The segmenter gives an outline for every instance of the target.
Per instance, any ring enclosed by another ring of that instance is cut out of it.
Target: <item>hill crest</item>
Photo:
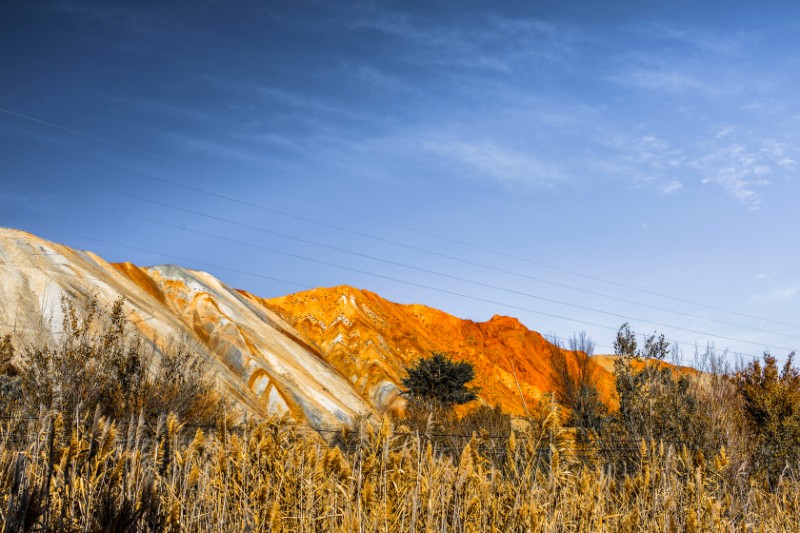
[[[496,314],[483,323],[461,318],[423,304],[395,304],[368,290],[342,285],[330,288],[319,288],[266,300],[243,290],[234,290],[208,273],[172,265],[140,267],[128,262],[111,264],[91,252],[80,251],[42,239],[21,230],[0,229],[0,321],[7,332],[13,324],[36,320],[41,314],[54,330],[63,318],[60,303],[62,294],[81,305],[96,297],[100,306],[110,308],[115,299],[123,296],[132,324],[149,340],[190,337],[218,375],[222,387],[247,411],[260,415],[287,412],[325,427],[347,422],[360,415],[402,410],[405,404],[398,388],[407,366],[437,350],[474,365],[482,402],[521,415],[527,407],[555,388],[551,358],[555,347],[537,332],[529,329],[515,318]],[[597,364],[594,371],[608,402],[614,383],[608,364]]]

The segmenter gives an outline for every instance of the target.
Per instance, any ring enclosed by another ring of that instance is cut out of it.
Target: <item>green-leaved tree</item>
[[[412,401],[432,407],[443,407],[448,408],[473,401],[477,398],[478,388],[467,386],[475,377],[474,368],[470,363],[453,361],[445,354],[438,352],[433,352],[431,357],[420,359],[412,366],[406,369],[407,376],[402,379],[403,395]]]

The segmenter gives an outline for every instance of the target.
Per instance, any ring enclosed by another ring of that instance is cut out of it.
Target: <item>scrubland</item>
[[[63,338],[4,339],[0,346],[0,391],[2,406],[0,433],[0,525],[3,531],[410,531],[417,532],[470,531],[800,531],[800,481],[797,476],[800,427],[800,379],[790,362],[781,369],[771,357],[733,371],[717,369],[704,374],[678,374],[646,361],[661,354],[627,345],[617,369],[620,409],[610,412],[595,401],[590,374],[580,374],[581,364],[562,367],[562,390],[530,408],[526,416],[512,419],[496,409],[480,408],[461,419],[438,410],[410,409],[405,418],[360,421],[338,430],[318,432],[288,417],[250,421],[233,415],[204,376],[202,367],[179,342],[173,346],[186,366],[150,359],[156,355],[126,329],[121,313],[87,317],[70,314]],[[48,372],[31,371],[34,363]]]

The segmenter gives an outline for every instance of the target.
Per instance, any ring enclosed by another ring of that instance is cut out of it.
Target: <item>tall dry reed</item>
[[[395,430],[387,419],[378,427],[364,426],[361,437],[343,451],[313,432],[287,420],[272,420],[236,428],[208,430],[182,427],[175,416],[164,416],[152,427],[142,419],[129,421],[123,428],[96,414],[66,427],[61,416],[54,413],[32,423],[23,442],[15,441],[14,421],[7,421],[0,433],[0,522],[3,531],[226,531],[369,532],[588,531],[758,531],[773,532],[800,531],[800,482],[786,474],[775,489],[731,483],[730,461],[724,448],[713,457],[660,444],[640,442],[636,467],[623,474],[607,467],[601,456],[576,449],[554,413],[534,423],[519,424],[504,443],[502,461],[497,461],[497,448],[483,446],[479,434],[468,440],[457,457],[437,449],[436,442]]]

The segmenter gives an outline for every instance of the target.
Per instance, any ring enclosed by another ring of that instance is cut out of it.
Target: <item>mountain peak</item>
[[[503,329],[523,330],[528,331],[528,330],[517,318],[503,315],[494,315],[484,324]]]

